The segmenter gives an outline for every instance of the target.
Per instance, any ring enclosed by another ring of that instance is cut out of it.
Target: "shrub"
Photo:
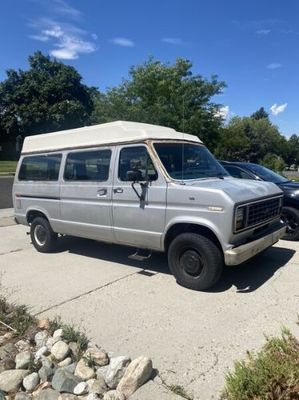
[[[280,338],[267,338],[267,341],[260,352],[255,355],[249,352],[246,361],[239,361],[235,363],[234,371],[226,376],[226,385],[221,399],[232,400],[292,400],[299,399],[299,342],[288,330],[284,329]]]

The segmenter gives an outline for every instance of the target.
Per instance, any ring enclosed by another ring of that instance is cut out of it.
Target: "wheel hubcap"
[[[180,260],[180,264],[182,269],[188,274],[193,276],[197,276],[201,273],[203,266],[201,258],[199,254],[195,250],[189,249],[185,251],[181,254]]]
[[[45,228],[41,225],[37,225],[34,230],[34,236],[35,240],[39,246],[44,246],[46,242],[46,232]]]
[[[285,223],[287,227],[286,232],[291,235],[296,233],[298,229],[298,222],[294,216],[286,213],[282,215],[281,220]]]

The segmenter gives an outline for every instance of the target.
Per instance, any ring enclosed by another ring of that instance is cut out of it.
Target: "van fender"
[[[179,216],[170,220],[167,225],[161,239],[161,246],[165,252],[166,248],[166,245],[165,247],[168,232],[176,225],[183,224],[189,224],[193,226],[196,225],[200,227],[204,228],[211,232],[217,239],[223,251],[226,250],[225,242],[221,232],[219,230],[216,225],[215,225],[209,220],[203,218],[191,216]]]

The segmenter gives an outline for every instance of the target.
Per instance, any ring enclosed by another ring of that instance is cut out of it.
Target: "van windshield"
[[[208,150],[207,148],[202,145],[187,143],[171,142],[173,143],[157,142],[153,144],[160,159],[171,178],[178,180],[200,179],[216,177],[222,178],[229,175],[226,170],[222,167]]]

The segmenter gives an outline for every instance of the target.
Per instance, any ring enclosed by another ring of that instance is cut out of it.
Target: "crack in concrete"
[[[139,270],[135,272],[131,273],[100,286],[80,294],[73,297],[69,299],[62,301],[34,314],[33,316],[35,317],[39,316],[39,315],[49,311],[76,300],[88,295],[105,288],[110,286],[123,280],[129,278],[134,275],[139,273]]]
[[[25,250],[23,249],[13,249],[15,250],[11,250],[9,251],[4,253],[0,253],[0,257],[1,256],[17,252]]]

